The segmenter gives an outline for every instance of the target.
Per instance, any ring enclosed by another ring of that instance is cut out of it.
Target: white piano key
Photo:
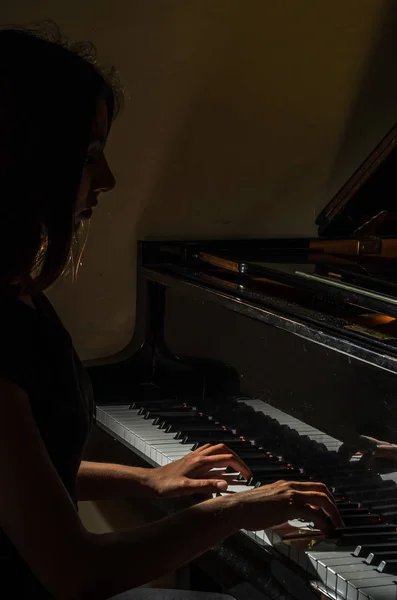
[[[327,564],[327,576],[326,583],[327,587],[333,591],[336,591],[337,586],[338,576],[350,579],[351,576],[360,572],[365,573],[369,576],[376,576],[376,571],[373,566],[365,564],[363,560],[359,559],[357,563],[351,562],[348,564],[344,564],[341,559],[335,559],[335,562],[339,561],[339,564]]]
[[[227,492],[223,492],[222,495],[227,495],[231,493],[236,493],[248,491],[255,488],[252,487],[254,486],[250,486],[242,484],[232,484],[234,485],[229,485]]]
[[[389,586],[380,586],[368,587],[360,589],[357,600],[368,600],[368,598],[375,600],[396,600],[397,596],[397,585],[391,585]]]
[[[344,564],[349,564],[352,554],[351,552],[329,552],[325,551],[323,555],[319,554],[312,563],[313,566],[318,578],[325,584],[327,585],[327,581],[328,569],[333,566],[334,562]],[[309,555],[309,560],[313,561],[314,556],[315,557],[314,553],[310,552]],[[359,563],[363,559],[358,559]]]
[[[185,455],[168,453],[164,453],[165,456],[167,456],[167,458],[174,462],[183,458],[184,458]]]
[[[370,575],[366,572],[362,571],[357,573],[349,574],[349,576],[340,574],[338,576],[336,593],[347,600],[358,600],[359,590],[361,589],[365,592],[365,588],[377,586],[385,586],[393,584],[396,580],[396,577],[395,577],[380,573]]]

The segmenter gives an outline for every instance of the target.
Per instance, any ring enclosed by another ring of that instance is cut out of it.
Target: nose
[[[94,185],[94,190],[96,193],[109,192],[115,187],[116,181],[112,171],[109,166],[107,161],[105,157],[103,157],[102,164]]]

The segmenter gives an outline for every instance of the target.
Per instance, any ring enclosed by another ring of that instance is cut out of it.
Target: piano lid
[[[397,236],[397,124],[387,134],[340,190],[317,217],[316,222],[320,236],[332,237],[369,236],[374,235],[381,236]]]

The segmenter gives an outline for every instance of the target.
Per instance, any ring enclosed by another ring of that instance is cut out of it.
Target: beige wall
[[[241,237],[316,233],[313,219],[342,181],[388,127],[397,119],[396,53],[397,5],[393,0],[219,0],[82,0],[13,0],[12,7],[0,7],[0,23],[54,18],[68,36],[94,41],[105,61],[117,64],[130,95],[125,112],[114,127],[107,151],[118,181],[117,189],[102,201],[95,214],[78,282],[73,285],[67,280],[50,293],[84,358],[107,356],[124,347],[133,333],[135,314],[135,247],[138,237]]]

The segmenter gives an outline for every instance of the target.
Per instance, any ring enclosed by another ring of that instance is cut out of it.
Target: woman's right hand
[[[326,486],[322,483],[308,482],[278,481],[272,484],[263,486],[249,491],[232,494],[225,499],[233,511],[233,519],[237,520],[236,524],[239,528],[253,531],[265,529],[282,524],[289,520],[299,518],[309,522],[314,522],[315,526],[322,530],[328,530],[330,526],[343,527],[343,523],[333,499]]]

